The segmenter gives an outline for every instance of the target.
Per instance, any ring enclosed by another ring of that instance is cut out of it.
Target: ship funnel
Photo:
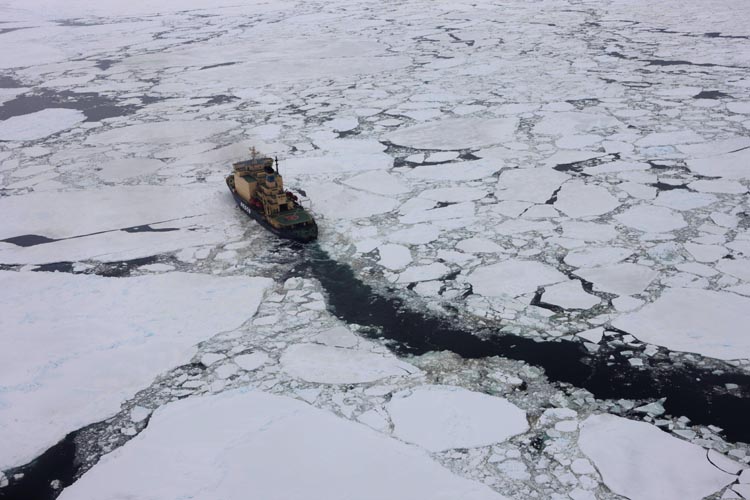
[[[276,173],[279,174],[279,166],[278,157],[276,156],[274,157],[275,161],[276,169]]]

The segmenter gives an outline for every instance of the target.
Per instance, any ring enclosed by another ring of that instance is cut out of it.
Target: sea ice
[[[423,386],[395,394],[387,406],[388,411],[394,424],[394,434],[401,439],[416,444],[434,453],[453,448],[466,448],[484,446],[503,441],[515,435],[525,432],[529,429],[525,412],[503,398],[496,397],[456,387],[442,386]]]
[[[467,278],[471,284],[475,293],[486,296],[499,296],[508,295],[514,297],[527,293],[536,291],[538,287],[566,281],[569,279],[554,268],[541,262],[510,259],[492,265],[479,267],[472,271]]]
[[[659,298],[636,312],[616,318],[612,324],[616,327],[632,334],[642,341],[663,346],[673,350],[698,353],[703,355],[721,359],[750,359],[750,338],[747,334],[748,311],[750,311],[750,298],[744,297],[728,292],[722,292],[698,289],[675,288],[665,290]]]
[[[378,247],[379,257],[379,263],[386,268],[393,270],[398,270],[403,268],[409,264],[412,260],[412,256],[410,250],[402,245],[392,244],[386,244]]]
[[[540,168],[523,168],[503,171],[499,178],[495,195],[500,200],[527,201],[537,203],[545,203],[560,186],[571,177],[567,175],[552,169]]]
[[[602,186],[586,184],[580,181],[571,181],[564,184],[557,196],[557,200],[554,204],[554,207],[560,210],[570,217],[574,218],[600,215],[609,212],[619,206],[620,202],[610,194],[608,190]]]
[[[285,350],[280,360],[282,368],[292,376],[311,382],[331,384],[346,384],[370,382],[387,377],[409,375],[420,371],[413,366],[402,361],[390,354],[375,352],[375,345],[363,339],[357,348],[345,348],[316,344],[295,344]]]
[[[682,216],[665,207],[646,205],[639,205],[629,209],[622,213],[615,216],[618,221],[627,226],[649,233],[656,233],[672,231],[686,226],[687,224]]]
[[[564,258],[565,263],[574,267],[594,267],[614,264],[623,260],[633,254],[632,250],[621,247],[583,247],[585,248],[571,250]]]
[[[714,493],[735,480],[735,476],[723,472],[708,461],[704,449],[671,436],[650,424],[605,414],[589,416],[583,423],[578,442],[581,449],[596,466],[607,486],[614,492],[633,500],[699,500]]]
[[[0,352],[3,389],[0,396],[0,470],[26,463],[71,431],[110,416],[119,410],[119,405],[138,390],[148,386],[159,373],[189,361],[195,351],[195,344],[221,331],[236,328],[254,314],[271,280],[266,278],[216,277],[191,273],[169,273],[128,278],[104,278],[96,276],[53,273],[0,272],[3,293],[0,297],[0,334],[4,348]],[[239,296],[243,296],[243,307],[237,308],[234,301]]]
[[[688,160],[687,165],[691,171],[704,176],[713,177],[721,177],[727,179],[750,179],[750,169],[746,168],[750,160],[750,148],[745,148],[738,151],[728,153],[712,157]]]
[[[344,181],[344,183],[352,187],[377,194],[389,196],[404,194],[410,190],[394,176],[382,170],[373,170],[355,176]]]
[[[459,477],[441,466],[419,448],[399,442],[360,424],[348,421],[294,399],[257,392],[247,392],[236,390],[213,396],[184,399],[158,409],[145,430],[122,447],[103,457],[98,464],[62,493],[60,500],[112,500],[126,498],[173,500],[189,498],[220,498],[226,500],[243,500],[251,497],[266,500],[343,500],[355,498],[365,500],[430,498],[436,500],[501,500],[505,498],[482,484]]]
[[[602,291],[622,295],[631,295],[643,292],[648,285],[655,279],[658,273],[652,269],[648,267],[630,263],[622,263],[606,266],[591,268],[583,268],[579,269],[574,273],[578,276],[593,283],[596,289]]]
[[[11,117],[0,121],[0,141],[28,141],[41,139],[68,129],[85,120],[85,116],[83,112],[74,109],[58,108],[49,108],[33,113]]]
[[[455,118],[441,120],[417,125],[395,131],[385,136],[385,140],[395,144],[419,149],[442,150],[458,150],[492,145],[513,139],[517,122],[515,118],[478,119],[474,118]]]
[[[565,309],[588,309],[600,303],[600,298],[586,293],[578,280],[572,280],[547,287],[546,287],[541,299],[542,302],[549,304],[556,305]]]
[[[360,219],[391,211],[399,205],[398,201],[391,198],[368,193],[331,183],[318,182],[305,185],[305,190],[312,202],[313,211],[331,219]]]

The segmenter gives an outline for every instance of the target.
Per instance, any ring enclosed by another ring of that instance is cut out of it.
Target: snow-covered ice
[[[480,483],[461,478],[430,459],[424,451],[380,434],[363,425],[347,421],[294,399],[257,392],[231,391],[215,396],[185,399],[160,408],[153,416],[147,429],[123,447],[106,456],[90,471],[60,496],[61,500],[136,498],[158,498],[165,500],[198,497],[245,499],[248,495],[269,500],[313,499],[318,500],[351,499],[409,499],[426,496],[433,499],[502,500],[503,496]]]
[[[477,268],[467,277],[475,292],[481,295],[492,296],[508,295],[513,297],[536,291],[538,287],[567,281],[567,277],[552,267],[535,261],[526,261],[510,259],[491,265]]]
[[[422,386],[415,389],[396,394],[386,407],[394,424],[394,433],[397,437],[435,452],[453,448],[465,448],[481,446],[503,441],[515,435],[525,432],[529,428],[525,412],[505,399],[447,386]]]
[[[641,340],[681,351],[694,352],[721,359],[747,359],[750,355],[750,338],[743,326],[750,310],[750,299],[732,293],[697,289],[677,288],[664,291],[660,297],[640,310],[616,319],[613,325],[634,335]]]
[[[85,120],[85,115],[80,111],[72,109],[58,108],[49,108],[37,112],[13,117],[0,121],[0,141],[27,141],[41,139],[66,130]]]
[[[264,278],[230,277],[221,278],[197,274],[177,273],[118,279],[64,274],[9,272],[0,271],[3,293],[0,297],[0,330],[4,347],[0,353],[3,386],[0,395],[0,439],[4,444],[0,457],[0,470],[28,462],[69,432],[117,412],[121,402],[151,382],[159,373],[189,361],[198,342],[224,330],[236,328],[253,315],[272,280]],[[235,307],[234,299],[243,296],[243,308]],[[191,293],[179,293],[187,288]]]
[[[735,480],[735,476],[726,473],[712,464],[707,458],[705,449],[673,437],[648,423],[633,421],[611,415],[591,415],[583,423],[579,439],[579,445],[588,458],[594,462],[604,481],[611,490],[632,500],[698,500],[714,493]]]

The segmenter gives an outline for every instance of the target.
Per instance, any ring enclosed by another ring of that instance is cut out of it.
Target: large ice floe
[[[0,352],[2,383],[0,390],[0,439],[4,444],[0,452],[0,469],[26,463],[73,430],[116,413],[122,402],[150,383],[159,373],[190,361],[198,342],[224,330],[235,328],[252,317],[271,281],[265,278],[229,277],[222,278],[196,274],[178,273],[118,279],[63,274],[0,272],[0,281],[3,291],[0,301],[0,336],[4,347]],[[236,308],[233,302],[241,295],[244,307]]]
[[[736,476],[728,473],[713,464],[707,456],[706,450],[675,438],[653,426],[642,422],[636,422],[610,415],[596,415],[588,417],[583,423],[579,439],[580,448],[593,462],[601,474],[604,481],[611,490],[632,500],[698,500],[714,493],[736,480]]]
[[[427,497],[434,499],[501,500],[505,498],[484,485],[457,476],[433,461],[424,451],[382,435],[361,424],[352,423],[293,399],[256,392],[232,391],[216,396],[188,399],[163,407],[153,416],[148,428],[122,448],[105,457],[96,467],[60,496],[61,500],[140,498],[178,499],[205,496],[230,500],[254,497],[271,500],[316,499],[409,499]]]

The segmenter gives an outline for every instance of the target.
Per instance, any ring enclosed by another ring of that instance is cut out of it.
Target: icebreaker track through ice
[[[0,500],[84,500],[214,498],[246,500],[249,492],[264,500],[456,500],[687,500],[750,499],[750,150],[750,2],[743,0],[535,0],[409,1],[178,0],[162,1],[0,0]]]

